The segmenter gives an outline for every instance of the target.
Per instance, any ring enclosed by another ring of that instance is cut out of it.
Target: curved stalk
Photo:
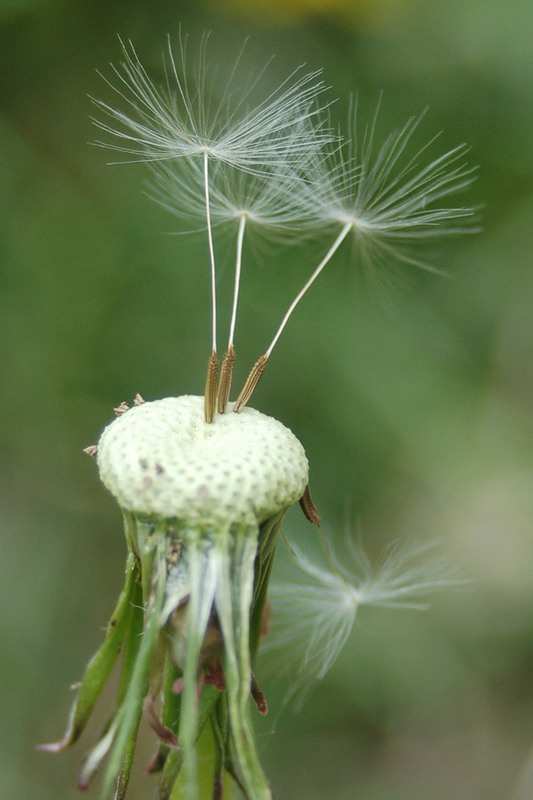
[[[238,413],[246,404],[252,395],[266,367],[266,363],[292,314],[300,301],[331,259],[353,227],[353,221],[349,221],[344,226],[326,254],[290,305],[281,322],[269,346],[263,355],[257,360],[249,374],[244,386],[235,403],[234,411]]]

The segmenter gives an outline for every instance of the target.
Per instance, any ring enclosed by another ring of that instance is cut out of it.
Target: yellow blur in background
[[[362,25],[373,25],[393,18],[402,13],[415,0],[289,0],[285,2],[281,0],[257,0],[257,2],[248,2],[244,0],[223,0],[217,7],[225,6],[231,12],[265,23],[278,26],[299,20],[316,17],[336,18],[344,22],[358,27]]]

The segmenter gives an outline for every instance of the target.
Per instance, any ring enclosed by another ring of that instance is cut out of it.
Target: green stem
[[[170,800],[171,795],[180,773],[183,763],[183,749],[173,750],[169,753],[165,763],[157,797],[157,800]],[[211,686],[205,686],[203,690],[198,712],[197,729],[197,735],[196,739],[198,739],[215,708],[216,704],[220,701],[222,696],[218,690]]]

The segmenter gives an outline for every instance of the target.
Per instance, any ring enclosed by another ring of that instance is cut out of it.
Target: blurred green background
[[[122,581],[124,552],[119,511],[98,482],[95,465],[81,450],[94,442],[119,401],[202,391],[209,344],[205,242],[198,236],[166,236],[178,223],[143,196],[143,166],[105,166],[110,154],[87,144],[95,137],[88,95],[110,100],[112,95],[96,72],[121,58],[117,35],[133,40],[148,71],[159,70],[167,33],[213,31],[209,53],[226,69],[248,35],[244,65],[260,67],[273,53],[272,86],[302,62],[323,71],[343,105],[352,91],[359,91],[361,116],[370,119],[381,91],[384,96],[379,128],[383,133],[431,106],[413,144],[420,145],[441,129],[440,150],[467,141],[481,174],[467,201],[485,204],[482,234],[436,243],[432,262],[450,274],[449,279],[405,269],[383,295],[383,277],[363,281],[348,257],[338,257],[291,321],[252,404],[288,424],[307,447],[314,498],[333,536],[342,536],[348,522],[359,532],[372,559],[393,539],[440,539],[442,551],[472,580],[469,587],[437,597],[430,612],[364,611],[340,659],[297,716],[288,709],[278,716],[281,688],[269,693],[272,714],[257,725],[262,756],[278,800],[496,800],[533,798],[533,263],[533,6],[529,0],[448,0],[231,0],[156,2],[145,0],[3,0],[0,4],[0,327],[2,339],[1,488],[1,668],[0,797],[68,800],[77,796],[74,771],[94,730],[71,752],[55,757],[33,751],[34,744],[60,737],[71,699],[68,689],[98,644]],[[284,257],[266,251],[265,266],[247,271],[239,324],[238,382],[263,348],[319,246]],[[154,797],[153,781],[139,772],[130,796],[134,800]],[[286,526],[300,536],[313,535],[295,512]],[[230,264],[221,274],[221,293],[229,296]],[[140,745],[148,759],[153,743],[150,734]]]

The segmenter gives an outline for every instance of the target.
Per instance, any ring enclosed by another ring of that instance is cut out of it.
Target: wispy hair
[[[272,626],[262,646],[262,652],[272,654],[273,662],[282,664],[281,671],[287,673],[290,683],[287,699],[303,697],[316,680],[321,680],[335,662],[352,632],[360,606],[377,606],[390,608],[423,610],[428,608],[427,598],[444,589],[464,585],[466,581],[445,557],[439,554],[436,542],[391,544],[377,564],[373,566],[361,545],[348,533],[339,544],[330,538],[303,544],[288,543],[290,555],[285,555],[278,572],[274,574],[270,589]]]

